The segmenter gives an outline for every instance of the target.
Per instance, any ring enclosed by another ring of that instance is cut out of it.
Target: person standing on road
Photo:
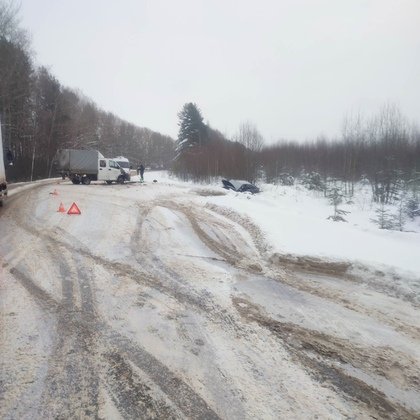
[[[145,181],[144,180],[144,176],[143,178],[145,167],[144,169],[144,165],[141,163],[138,169],[139,169],[140,179],[141,182]]]

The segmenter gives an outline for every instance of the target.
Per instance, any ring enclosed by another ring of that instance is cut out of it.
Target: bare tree
[[[264,140],[262,136],[255,125],[249,121],[241,123],[238,132],[234,137],[234,140],[242,144],[249,150],[253,152],[260,152],[264,144]]]
[[[248,121],[242,123],[237,134],[235,135],[234,140],[245,147],[245,165],[243,173],[243,177],[252,182],[256,181],[258,174],[258,169],[260,162],[259,156],[265,141],[257,128],[253,123]]]
[[[26,50],[29,46],[29,37],[26,31],[21,28],[20,25],[19,13],[20,9],[20,3],[13,0],[8,1],[0,0],[0,39],[2,39],[12,43]]]

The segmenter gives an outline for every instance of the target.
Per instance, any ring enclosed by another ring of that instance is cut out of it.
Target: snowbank
[[[301,186],[277,186],[266,184],[261,185],[262,191],[259,195],[250,195],[224,190],[220,184],[214,184],[210,188],[225,193],[224,195],[207,195],[203,200],[216,205],[226,207],[250,218],[264,232],[273,252],[320,257],[327,259],[342,260],[366,264],[382,270],[389,271],[393,268],[399,271],[407,271],[409,275],[420,276],[420,217],[405,226],[408,231],[401,232],[397,231],[382,230],[370,220],[375,217],[375,207],[370,201],[369,193],[362,187],[356,192],[352,203],[339,206],[350,212],[346,217],[347,222],[334,222],[326,218],[333,214],[333,208],[321,193],[310,191]],[[194,187],[208,190],[209,186],[199,186],[170,178],[165,172],[156,172],[152,176],[161,182]]]

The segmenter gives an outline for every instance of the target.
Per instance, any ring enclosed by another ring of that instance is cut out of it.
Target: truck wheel
[[[109,185],[113,184],[111,183],[113,182],[108,180],[105,182]]]
[[[85,175],[82,179],[82,183],[85,185],[89,185],[91,182],[90,178],[86,176]]]
[[[117,181],[117,183],[122,184],[124,183],[124,177],[125,176],[122,175],[118,176]]]

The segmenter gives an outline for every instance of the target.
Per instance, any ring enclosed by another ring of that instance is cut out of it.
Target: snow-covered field
[[[279,418],[419,418],[420,336],[419,266],[415,259],[419,252],[418,232],[383,232],[369,221],[374,211],[357,197],[345,224],[325,220],[333,212],[325,199],[298,187],[263,186],[263,193],[253,196],[226,191],[218,185],[198,185],[176,181],[163,172],[145,172],[146,183],[73,185],[68,181],[14,190],[0,216],[0,314],[2,338],[0,345],[0,418],[224,418],[228,419]],[[72,216],[57,211],[61,201],[66,209],[75,201],[83,214]],[[418,229],[416,220],[409,230]]]
[[[388,272],[397,271],[411,277],[420,278],[420,216],[413,221],[408,220],[403,232],[380,229],[372,220],[378,218],[374,211],[377,207],[371,200],[371,192],[369,187],[357,187],[351,204],[343,204],[338,207],[350,212],[345,218],[348,222],[336,222],[326,219],[335,212],[322,192],[310,191],[301,185],[285,186],[266,184],[261,185],[262,192],[256,196],[224,190],[219,183],[213,185],[199,186],[190,184],[191,188],[206,190],[210,188],[225,195],[204,197],[202,201],[229,208],[248,217],[261,228],[275,253],[321,257],[326,259],[365,264],[370,267]],[[173,178],[168,177],[167,172],[156,172],[148,175],[167,184],[184,184]]]

